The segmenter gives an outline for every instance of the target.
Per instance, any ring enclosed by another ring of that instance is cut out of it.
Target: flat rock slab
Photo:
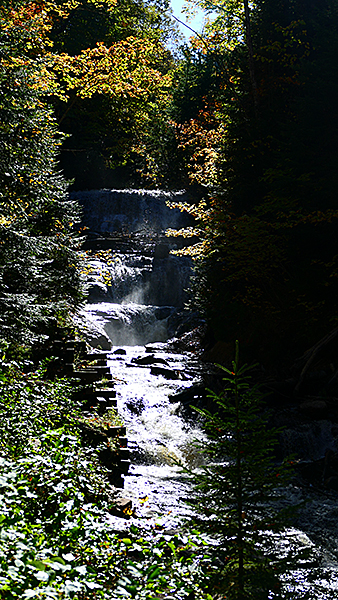
[[[106,360],[109,353],[107,352],[96,352],[92,353],[86,353],[84,357],[84,360],[92,360],[90,361],[97,360]]]
[[[165,346],[165,344],[160,342],[161,343],[157,343],[155,342],[153,343],[147,344],[145,347],[145,352],[147,353],[162,352]]]
[[[172,395],[169,395],[168,399],[171,403],[180,402],[183,404],[188,404],[195,403],[202,399],[205,399],[206,395],[205,387],[196,385]]]
[[[125,436],[126,434],[126,427],[122,426],[116,426],[110,428],[105,432],[108,437],[113,438],[119,436]]]
[[[111,389],[106,389],[106,388],[104,389],[98,389],[94,392],[92,392],[96,395],[106,399],[115,398],[116,396],[116,391]]]
[[[107,364],[101,365],[96,364],[90,366],[85,369],[91,372],[95,372],[99,374],[103,374],[110,373],[110,367],[107,366]]]
[[[108,404],[108,403],[113,405],[116,406],[117,401],[114,397],[110,396],[102,396],[98,394],[97,397],[97,402],[103,404]]]
[[[112,380],[112,375],[109,373],[103,373],[93,369],[87,369],[89,370],[78,371],[74,371],[72,375],[74,379],[78,379],[82,381],[89,382],[87,383],[98,381],[103,378],[108,380]]]

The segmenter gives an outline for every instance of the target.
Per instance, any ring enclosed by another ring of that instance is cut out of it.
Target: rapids
[[[139,519],[148,526],[159,522],[168,526],[175,526],[177,517],[187,513],[187,508],[183,502],[183,497],[189,494],[189,484],[186,477],[174,463],[179,460],[185,464],[195,468],[202,460],[194,449],[193,440],[204,436],[196,423],[187,421],[184,417],[180,403],[170,402],[169,397],[179,390],[189,387],[200,379],[202,368],[198,360],[192,353],[179,354],[167,352],[164,344],[153,344],[152,349],[156,358],[165,362],[181,379],[168,379],[161,375],[151,374],[151,366],[139,366],[132,360],[151,355],[141,346],[124,346],[125,355],[111,353],[108,357],[108,363],[114,376],[118,402],[118,411],[126,423],[132,464],[129,474],[125,478],[124,494],[132,499]]]
[[[169,531],[179,527],[182,519],[190,513],[183,500],[192,494],[190,482],[177,465],[178,461],[197,469],[203,458],[194,450],[193,439],[204,437],[197,420],[187,416],[179,402],[170,401],[170,396],[201,381],[207,365],[202,365],[196,352],[174,352],[166,344],[167,339],[196,327],[196,320],[183,309],[191,271],[190,259],[173,256],[168,252],[178,244],[177,238],[166,239],[163,232],[168,227],[182,228],[191,222],[177,210],[170,211],[165,202],[184,199],[184,192],[173,194],[140,190],[101,190],[74,193],[84,207],[84,225],[90,228],[87,245],[94,250],[110,250],[113,258],[109,265],[96,258],[92,260],[91,287],[85,313],[91,334],[88,339],[93,346],[110,349],[108,361],[115,383],[119,413],[125,421],[131,457],[131,469],[125,480],[123,495],[133,500],[135,515],[127,522],[111,516],[117,531],[126,531],[132,522],[149,530],[159,524]],[[270,535],[266,542],[277,556],[295,556],[304,551],[306,556],[298,560],[296,568],[289,565],[283,576],[284,590],[282,597],[291,599],[328,600],[338,598],[338,492],[321,490],[293,482],[286,491],[288,505],[304,502],[294,526],[278,536]],[[305,461],[317,442],[310,428],[295,432],[291,428],[284,435],[284,445],[297,448],[301,444]],[[173,378],[152,372],[151,365],[139,365],[136,360],[152,355],[171,373]],[[325,423],[319,427],[321,434],[318,447],[314,452],[317,457],[332,442],[329,425]]]

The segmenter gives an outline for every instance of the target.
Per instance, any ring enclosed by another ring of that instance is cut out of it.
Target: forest
[[[337,396],[338,350],[338,180],[338,1],[329,0],[195,0],[207,19],[203,31],[181,41],[168,0],[3,0],[0,10],[0,419],[2,432],[0,442],[0,598],[105,598],[250,599],[284,598],[270,564],[255,554],[249,533],[243,534],[242,503],[254,496],[260,486],[270,493],[274,467],[267,467],[265,484],[261,465],[267,464],[276,431],[260,445],[256,434],[265,430],[264,418],[251,433],[259,460],[251,467],[256,474],[243,497],[240,454],[232,454],[238,470],[225,485],[236,507],[219,516],[219,523],[231,526],[236,552],[229,552],[229,533],[224,533],[224,553],[232,557],[226,569],[202,550],[206,543],[197,523],[183,542],[176,536],[169,540],[154,531],[151,539],[136,529],[122,539],[103,522],[111,501],[104,470],[81,443],[77,425],[79,406],[69,400],[72,385],[65,378],[49,380],[46,342],[62,330],[73,331],[73,317],[86,298],[87,255],[82,251],[81,207],[69,197],[69,190],[135,187],[171,190],[187,189],[189,200],[178,207],[195,218],[195,226],[169,234],[190,237],[196,242],[177,253],[191,255],[195,266],[189,306],[206,319],[205,350],[218,346],[220,352],[210,359],[225,365],[229,397],[234,398],[234,412],[224,406],[224,397],[213,392],[223,418],[203,413],[212,436],[217,437],[231,420],[237,434],[251,422],[250,409],[260,406],[262,395],[255,387],[249,395],[247,373],[239,367],[238,357],[231,363],[237,339],[244,362],[259,364],[260,372],[275,380],[291,381],[297,392],[310,368],[325,373],[315,391],[331,398]],[[197,488],[223,493],[210,474]]]
[[[174,53],[168,49],[179,42],[165,3],[80,3],[73,5],[7,4],[2,9],[2,133],[1,162],[2,210],[1,233],[3,246],[1,275],[6,293],[1,296],[1,316],[6,315],[1,335],[7,340],[6,327],[10,325],[9,341],[13,343],[14,334],[34,337],[34,331],[80,301],[82,284],[76,268],[79,218],[76,207],[65,201],[67,182],[72,181],[72,189],[135,186],[190,190],[191,202],[181,208],[196,216],[196,228],[182,233],[200,238],[189,251],[196,261],[196,290],[191,301],[206,315],[212,336],[227,343],[239,339],[248,356],[274,364],[297,357],[335,328],[337,267],[335,187],[336,3],[296,2],[258,2],[249,9],[245,2],[201,3],[202,8],[217,15],[205,27],[203,36],[195,35]],[[31,276],[23,278],[22,268],[28,269]],[[34,311],[21,318],[35,304]],[[54,282],[63,271],[57,287]],[[11,272],[5,267],[12,261]]]

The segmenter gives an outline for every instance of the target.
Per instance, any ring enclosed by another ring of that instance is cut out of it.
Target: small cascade
[[[143,248],[127,253],[112,252],[112,258],[106,264],[97,259],[92,262],[93,273],[90,279],[91,287],[89,297],[89,302],[109,302],[123,304],[128,304],[132,303],[149,305],[183,307],[187,297],[186,291],[189,287],[190,279],[192,272],[192,263],[190,257],[180,257],[169,255],[169,249],[167,245],[167,257],[161,258],[146,255]]]
[[[86,308],[86,317],[96,330],[101,330],[101,335],[105,335],[118,346],[135,346],[157,341],[165,341],[167,338],[167,318],[158,318],[158,307],[150,305],[131,303],[122,304],[101,302],[103,303],[88,304]],[[169,307],[170,312],[173,309]]]
[[[195,438],[202,438],[203,434],[197,424],[189,422],[183,417],[181,404],[173,399],[176,392],[190,387],[200,379],[202,372],[201,362],[191,353],[180,354],[168,352],[165,343],[156,343],[146,348],[142,346],[125,346],[121,348],[113,348],[107,359],[115,378],[115,389],[117,393],[118,410],[127,427],[129,447],[131,452],[131,465],[129,473],[125,478],[124,494],[132,499],[137,515],[136,521],[141,520],[145,526],[153,526],[155,522],[168,526],[177,526],[177,518],[187,514],[188,510],[183,499],[190,494],[189,481],[176,464],[178,460],[191,467],[197,466],[201,461],[201,457],[195,448],[193,442]],[[156,368],[156,365],[163,367],[162,376]]]
[[[192,273],[192,260],[187,256],[176,256],[169,252],[188,244],[183,237],[166,237],[165,232],[168,228],[179,229],[192,224],[191,216],[175,208],[169,208],[168,203],[177,203],[187,199],[184,192],[173,193],[158,191],[134,190],[98,190],[78,192],[71,194],[83,205],[83,224],[88,230],[85,248],[92,250],[93,256],[89,278],[89,293],[86,314],[91,330],[89,341],[95,347],[109,349],[110,345],[135,345],[164,340],[175,335],[177,328],[184,334],[184,323],[188,318],[187,331],[191,326],[191,318],[184,309]],[[101,251],[109,251],[107,260],[102,259]]]
[[[124,235],[137,232],[150,237],[156,233],[158,234],[169,228],[179,229],[191,224],[191,218],[177,208],[169,208],[168,203],[186,202],[188,198],[185,191],[167,192],[160,190],[124,189],[126,190],[104,189],[72,192],[71,197],[77,199],[83,207],[83,224],[89,228],[91,232],[102,235],[122,233]]]

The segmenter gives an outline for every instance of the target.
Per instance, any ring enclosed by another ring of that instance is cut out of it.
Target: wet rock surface
[[[163,364],[167,366],[169,366],[167,361],[164,358],[156,357],[152,353],[152,355],[141,356],[134,358],[133,358],[131,362],[136,364],[140,366],[147,366],[157,364]]]
[[[83,222],[91,231],[103,234],[111,234],[116,237],[117,233],[129,234],[140,231],[146,233],[160,232],[169,227],[178,228],[191,224],[191,216],[183,214],[177,209],[171,209],[167,206],[167,202],[180,202],[188,200],[185,191],[175,192],[167,192],[159,190],[139,190],[127,189],[123,190],[109,189],[99,190],[79,191],[71,193],[71,197],[77,199],[83,207],[84,214]]]

